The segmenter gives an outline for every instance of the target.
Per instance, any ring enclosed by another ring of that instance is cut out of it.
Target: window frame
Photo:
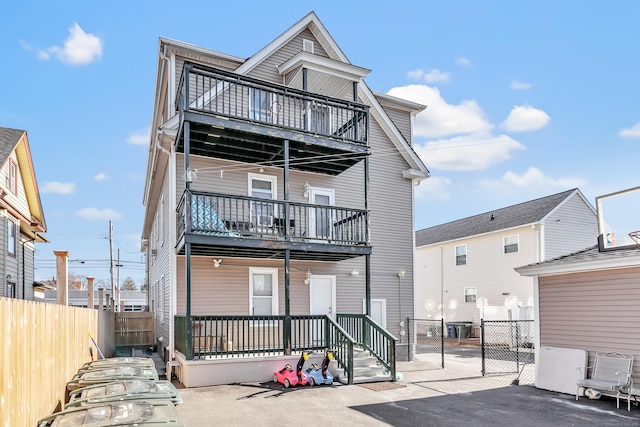
[[[17,221],[12,218],[8,217],[7,220],[7,253],[9,256],[16,257],[17,253],[18,239],[17,235],[18,235],[19,224],[18,226]],[[14,245],[11,247],[11,243]]]
[[[253,194],[254,189],[253,184],[254,181],[268,182],[271,186],[271,199],[265,198],[263,200],[277,200],[277,176],[273,175],[251,173],[246,174],[248,178],[247,180],[248,186],[247,193],[249,197],[256,198],[261,198]],[[273,220],[277,214],[276,209],[276,204],[270,204],[271,210],[267,205],[267,213],[257,213],[258,202],[252,200],[251,204],[250,215],[250,222],[253,223],[257,216],[264,216],[271,217],[271,221],[261,224],[256,221],[255,226],[257,228],[268,228],[273,226]]]
[[[477,287],[464,287],[464,302],[467,303],[473,303],[477,302]],[[469,297],[473,297],[473,299],[471,300],[467,298]],[[473,289],[473,293],[469,292]]]
[[[454,247],[455,265],[458,266],[467,265],[467,259],[468,253],[467,244],[463,244],[461,245],[457,245]],[[464,254],[462,255],[458,255],[458,248],[464,248]],[[464,259],[463,259],[459,257],[464,257]]]
[[[517,233],[516,235],[512,235],[506,236],[503,237],[503,252],[504,254],[513,253],[518,253],[519,251],[519,236]],[[507,239],[511,239],[509,238],[515,238],[515,243],[511,243],[509,244],[507,243]],[[508,250],[508,247],[513,247],[515,244],[515,250]]]
[[[17,180],[17,169],[18,171],[17,164],[12,157],[9,159],[8,182],[8,188],[13,194],[17,195],[18,191]]]
[[[271,296],[269,297],[271,300],[271,316],[275,316],[279,315],[279,300],[278,289],[279,285],[278,278],[278,268],[258,267],[249,267],[249,281],[248,285],[249,289],[249,315],[253,316],[254,314],[254,291],[254,274],[260,274],[265,275],[270,274],[272,278]],[[262,298],[266,299],[267,297],[263,296],[257,296],[257,298]]]

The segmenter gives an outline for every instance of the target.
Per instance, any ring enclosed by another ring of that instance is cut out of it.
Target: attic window
[[[12,193],[17,194],[17,165],[13,159],[10,159],[9,163],[8,186],[10,190]]]
[[[304,52],[308,52],[312,54],[314,53],[314,43],[312,40],[304,39],[303,40],[303,50]]]

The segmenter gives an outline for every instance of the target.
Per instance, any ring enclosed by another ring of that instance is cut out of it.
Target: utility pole
[[[121,266],[120,261],[120,248],[118,248],[117,255],[117,265],[116,263],[117,271],[117,277],[116,281],[117,291],[117,310],[118,312],[120,310],[121,294],[120,269]]]
[[[114,282],[114,275],[113,252],[113,238],[112,233],[113,235],[113,229],[112,222],[110,219],[109,224],[109,234],[110,256],[110,268],[111,288],[111,292],[112,298],[115,298],[115,296],[114,289],[115,291]],[[115,308],[112,308],[113,311],[116,311]]]

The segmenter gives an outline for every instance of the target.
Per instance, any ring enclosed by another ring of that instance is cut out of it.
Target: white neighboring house
[[[533,279],[519,275],[514,268],[552,258],[591,246],[597,237],[597,216],[595,210],[578,189],[572,189],[567,191],[428,228],[416,231],[416,301],[415,314],[418,319],[443,319],[447,322],[472,322],[477,326],[481,320],[502,320],[531,318],[533,302]]]

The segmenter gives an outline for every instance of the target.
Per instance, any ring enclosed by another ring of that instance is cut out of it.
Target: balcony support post
[[[354,102],[358,102],[358,82],[354,81],[353,84],[353,98]],[[354,137],[357,141],[358,139],[358,124],[356,120],[356,123],[354,127]]]
[[[371,315],[371,254],[367,254],[365,257],[365,293],[366,315],[369,316]]]
[[[368,253],[365,257],[366,266],[365,279],[365,288],[366,286],[365,295],[366,313],[369,317],[371,314],[371,261],[370,256]],[[369,211],[369,170],[370,166],[369,161],[369,156],[366,156],[364,160],[364,203],[365,211]],[[366,226],[365,239],[368,244],[370,237],[370,219],[367,214],[365,228]]]
[[[192,360],[194,356],[193,351],[192,321],[191,314],[191,243],[187,242],[185,245],[185,281],[186,311],[185,315],[186,327],[186,356],[187,360]],[[184,133],[183,137],[184,143],[184,169],[186,175],[189,170],[190,136],[190,121],[185,121],[183,125]],[[191,205],[190,180],[185,178],[185,188],[188,194],[188,200],[186,204],[187,209],[185,213],[187,219],[186,228],[187,232],[191,230]]]
[[[282,224],[284,230],[285,240],[290,241],[290,217],[289,194],[290,189],[289,176],[289,169],[290,153],[289,140],[285,138],[284,143],[284,169],[283,173],[284,179],[284,224]]]
[[[284,332],[284,352],[287,356],[291,354],[291,324],[290,301],[290,250],[286,248],[285,253],[285,307]]]

